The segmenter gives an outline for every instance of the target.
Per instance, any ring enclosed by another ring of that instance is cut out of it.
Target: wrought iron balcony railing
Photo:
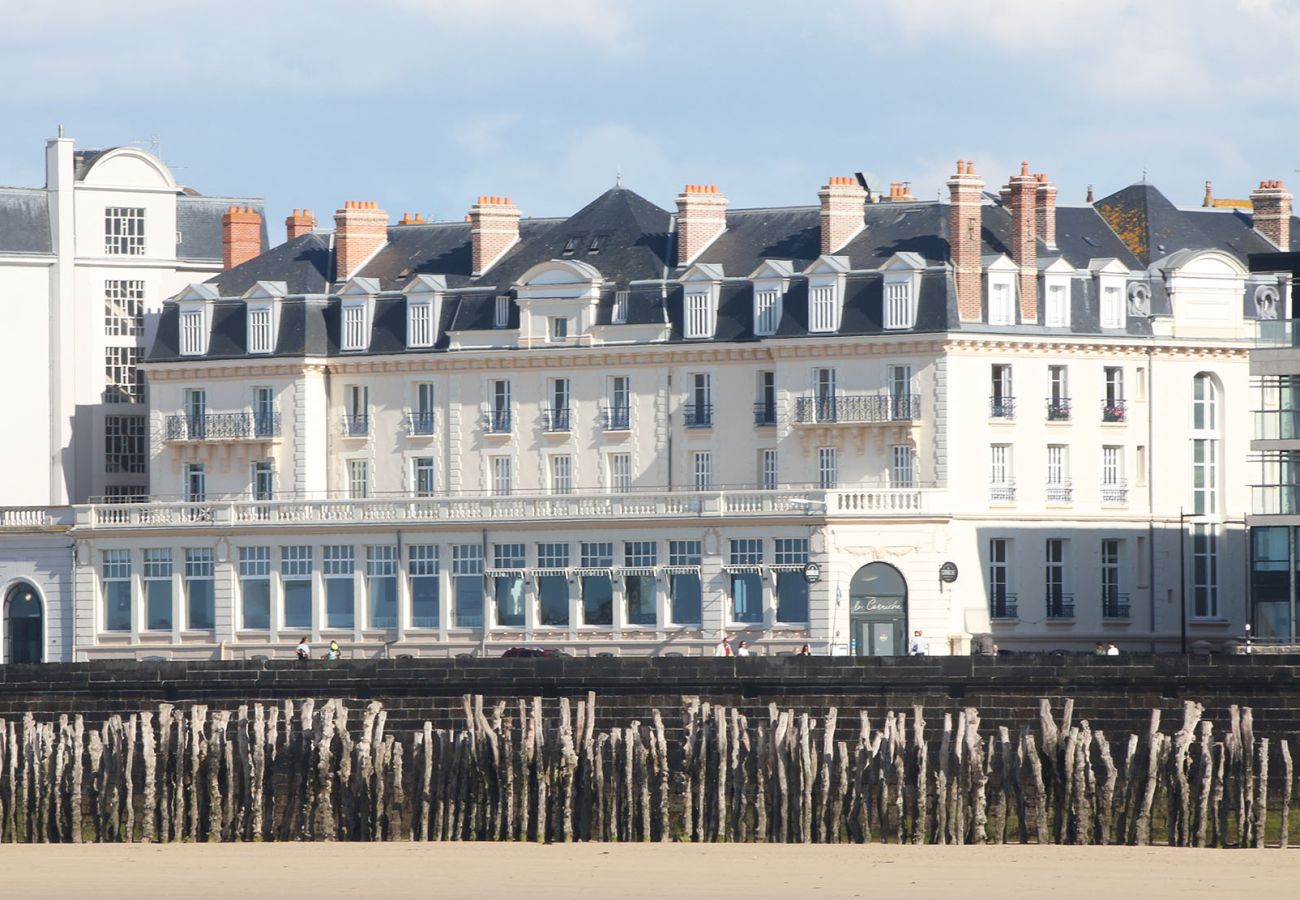
[[[915,394],[899,395],[878,394],[874,395],[838,395],[826,397],[799,397],[796,402],[796,423],[801,424],[857,424],[912,421],[920,417],[920,396]]]
[[[1101,493],[1101,502],[1104,504],[1123,504],[1127,503],[1127,486],[1126,481],[1121,480],[1114,482],[1103,482],[1100,489]]]
[[[548,432],[569,432],[571,427],[571,411],[569,407],[554,407],[548,406],[543,408],[543,429]]]
[[[1014,419],[1015,415],[1015,398],[1011,396],[994,396],[990,397],[990,417],[998,419]]]
[[[369,414],[344,414],[342,421],[342,434],[346,437],[364,437],[369,435],[371,422]]]
[[[1061,398],[1049,398],[1046,402],[1046,416],[1048,421],[1068,421],[1071,417],[1071,400],[1067,397]]]
[[[754,404],[754,421],[756,426],[770,426],[776,424],[776,406],[775,402],[771,402],[759,401]]]
[[[1013,620],[1018,618],[1018,594],[1006,592],[994,593],[990,600],[990,617],[994,620]]]
[[[1048,503],[1067,503],[1072,502],[1072,485],[1070,480],[1049,481],[1045,486],[1045,498]]]
[[[1126,401],[1122,398],[1102,400],[1102,421],[1108,423],[1119,423],[1127,421]]]
[[[1075,608],[1074,595],[1070,593],[1049,592],[1046,598],[1046,618],[1051,619],[1072,619],[1075,615]]]
[[[1104,619],[1130,619],[1131,613],[1130,594],[1103,589],[1102,596],[1102,614]]]
[[[999,503],[1010,503],[1015,501],[1016,493],[1014,480],[1009,479],[1002,481],[991,481],[989,487],[989,494],[990,502]]]
[[[630,405],[619,405],[605,404],[601,406],[602,428],[607,431],[625,431],[630,429]]]
[[[407,411],[406,416],[407,434],[419,436],[430,436],[435,433],[436,419],[436,410],[424,410],[422,411]]]
[[[496,434],[508,434],[511,430],[511,413],[508,408],[490,409],[484,416],[484,430],[489,433]]]
[[[167,416],[164,427],[164,439],[170,441],[211,441],[277,438],[281,434],[281,419],[279,413],[230,412],[226,413],[206,413],[198,415],[183,414]]]
[[[684,415],[686,428],[701,428],[712,427],[712,404],[699,404],[691,403],[686,405]]]

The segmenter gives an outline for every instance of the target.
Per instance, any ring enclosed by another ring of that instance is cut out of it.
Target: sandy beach
[[[1227,851],[1151,848],[809,846],[747,845],[642,845],[316,844],[133,846],[0,846],[0,882],[5,896],[125,898],[161,897],[184,898],[276,897],[281,898],[434,896],[458,898],[696,898],[891,897],[996,900],[1031,895],[1072,898],[1140,895],[1145,898],[1291,896],[1300,877],[1300,851]]]

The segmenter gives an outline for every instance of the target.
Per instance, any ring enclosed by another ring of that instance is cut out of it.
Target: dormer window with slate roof
[[[422,274],[414,277],[403,289],[406,299],[406,345],[408,349],[428,348],[434,346],[438,336],[437,332],[443,294],[446,288],[445,276]]]
[[[719,289],[724,274],[721,266],[712,264],[695,264],[688,269],[681,278],[683,285],[683,337],[690,340],[713,338],[716,328]]]
[[[1018,268],[1010,258],[1004,255],[986,259],[988,318],[989,325],[1008,326],[1015,324],[1015,281]]]
[[[280,299],[285,294],[285,286],[284,282],[258,281],[243,296],[246,312],[246,351],[250,354],[268,354],[274,352],[279,321]]]
[[[626,324],[628,317],[628,310],[630,290],[620,290],[615,292],[614,305],[612,315],[612,324]]]
[[[1103,284],[1101,290],[1101,304],[1100,323],[1102,328],[1123,328],[1125,323],[1125,313],[1121,288],[1118,284]]]
[[[754,307],[753,312],[754,334],[758,336],[771,336],[777,332],[783,313],[783,299],[788,287],[793,270],[791,263],[783,260],[767,260],[749,277],[753,284]]]
[[[812,333],[828,333],[839,331],[844,293],[845,274],[849,269],[847,257],[824,255],[812,264],[805,272],[809,280],[808,299],[809,308],[808,319],[808,330]]]
[[[208,330],[206,326],[205,307],[189,307],[182,305],[179,316],[180,339],[179,348],[181,355],[201,355],[206,354]]]
[[[1065,328],[1070,326],[1071,319],[1070,298],[1071,276],[1075,269],[1063,259],[1055,259],[1043,269],[1044,309],[1044,327]]]
[[[507,295],[499,295],[495,297],[493,328],[507,328],[509,321],[509,313],[510,297]]]
[[[357,352],[367,350],[369,345],[374,305],[374,296],[379,290],[378,279],[358,277],[349,280],[340,292],[341,308],[340,350],[346,352]]]
[[[915,326],[920,277],[925,267],[924,260],[912,252],[897,253],[882,265],[883,281],[883,296],[882,327],[887,330],[911,329]]]
[[[342,335],[340,348],[344,351],[361,351],[366,349],[368,341],[367,314],[367,305],[363,302],[344,303],[342,310]]]
[[[248,336],[247,349],[250,354],[264,354],[272,352],[274,347],[273,328],[273,316],[271,306],[267,305],[250,306],[247,311],[247,330]]]
[[[686,319],[685,326],[685,337],[689,339],[698,339],[711,337],[713,333],[713,325],[715,314],[712,303],[712,292],[708,290],[700,291],[689,291],[685,296]]]

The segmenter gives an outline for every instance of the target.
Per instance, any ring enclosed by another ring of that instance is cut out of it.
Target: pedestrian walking
[[[929,650],[929,642],[923,635],[922,630],[916,629],[909,646],[909,655],[916,656],[928,656]]]

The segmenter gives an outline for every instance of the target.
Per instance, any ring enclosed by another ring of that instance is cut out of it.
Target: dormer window
[[[510,299],[508,295],[498,295],[495,300],[493,328],[504,328],[508,326],[509,318],[509,309]]]
[[[1068,327],[1070,319],[1069,308],[1068,283],[1054,283],[1049,281],[1046,286],[1045,311],[1045,327]]]
[[[885,298],[883,324],[884,329],[903,329],[912,328],[915,323],[915,304],[910,280],[908,281],[889,282],[885,284]]]
[[[810,315],[809,330],[813,332],[830,332],[838,330],[839,308],[836,285],[829,285],[815,286],[810,289]]]
[[[578,238],[574,237],[567,240],[562,252],[562,255],[569,258],[575,254],[579,243]]]
[[[207,348],[207,332],[204,309],[182,309],[179,316],[180,336],[180,354],[185,355],[203,355]]]
[[[993,325],[1010,326],[1014,320],[1014,301],[1013,286],[1010,279],[1000,280],[990,280],[989,291],[989,323]]]
[[[273,312],[271,306],[255,306],[249,308],[247,314],[248,344],[247,349],[250,354],[262,354],[271,353],[274,348]]]
[[[344,305],[342,309],[342,332],[341,351],[361,351],[367,349],[368,343],[368,336],[367,305],[362,303]]]
[[[423,348],[432,346],[434,334],[433,319],[434,303],[430,300],[409,300],[407,307],[407,348]]]
[[[550,317],[548,334],[550,342],[557,343],[561,343],[566,341],[568,336],[568,324],[569,320],[565,317]]]
[[[698,339],[711,337],[713,333],[713,324],[714,318],[712,306],[712,293],[708,291],[686,293],[685,301],[686,314],[685,333],[686,339]]]
[[[594,236],[591,240],[587,252],[590,255],[599,254],[601,241],[600,236]]]
[[[755,291],[755,334],[762,336],[774,335],[779,324],[781,293],[778,289],[761,289]]]
[[[627,322],[630,291],[626,290],[622,290],[615,293],[614,305],[612,319],[613,324],[624,324]]]
[[[1123,328],[1125,324],[1125,311],[1120,287],[1116,285],[1103,285],[1101,301],[1101,328]]]

